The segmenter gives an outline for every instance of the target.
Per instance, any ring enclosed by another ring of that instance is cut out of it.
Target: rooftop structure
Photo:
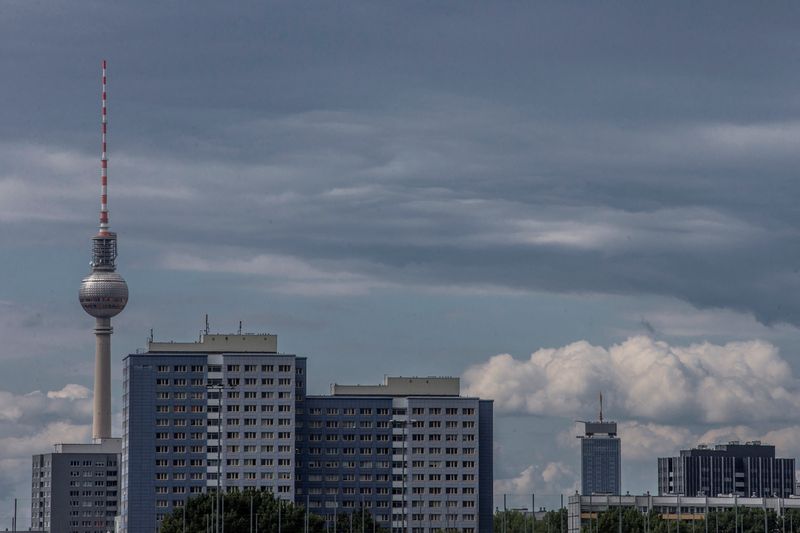
[[[157,342],[150,340],[148,344],[148,352],[177,353],[277,353],[277,335],[269,334],[240,333],[236,334],[204,333],[197,342]]]
[[[375,385],[348,385],[332,384],[331,391],[334,396],[458,396],[460,392],[460,380],[456,377],[390,377],[386,376],[383,384]]]

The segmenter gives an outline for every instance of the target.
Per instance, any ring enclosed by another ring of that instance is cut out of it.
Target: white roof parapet
[[[210,333],[201,335],[200,340],[196,342],[156,342],[152,340],[148,342],[148,352],[185,352],[208,353],[277,353],[277,334],[254,334],[250,333],[236,334],[216,334]]]
[[[373,385],[348,385],[332,384],[331,391],[334,396],[460,396],[460,377],[391,377],[387,376],[383,384]]]
[[[119,454],[121,451],[122,438],[108,438],[101,439],[96,442],[91,444],[65,443],[54,444],[56,453],[70,453],[79,454],[102,453],[108,454],[113,453]]]

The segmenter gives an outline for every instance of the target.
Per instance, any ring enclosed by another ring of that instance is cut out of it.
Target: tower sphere
[[[126,306],[128,299],[128,288],[126,282],[118,273],[110,271],[94,271],[87,277],[83,279],[79,291],[79,300],[84,310],[90,315],[96,318],[110,318],[120,313]]]

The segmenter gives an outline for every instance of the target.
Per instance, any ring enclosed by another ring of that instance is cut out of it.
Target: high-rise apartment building
[[[219,490],[267,490],[284,499],[310,505],[311,511],[331,519],[336,512],[354,512],[362,506],[382,525],[395,531],[434,531],[448,527],[475,533],[492,531],[492,402],[460,396],[458,378],[388,378],[382,386],[334,386],[332,396],[306,396],[306,358],[277,352],[277,338],[273,335],[216,335],[207,333],[194,343],[150,343],[146,353],[131,354],[124,360],[121,531],[151,531],[161,519],[192,495]]]
[[[659,495],[675,494],[688,496],[730,494],[747,497],[788,497],[795,493],[795,458],[776,458],[774,446],[755,441],[741,444],[737,441],[732,441],[727,444],[721,444],[710,447],[703,445],[687,450],[681,450],[679,456],[658,458],[658,487]]]
[[[150,343],[147,353],[130,354],[123,361],[123,416],[121,526],[123,531],[138,532],[151,531],[167,513],[180,506],[191,496],[209,491],[258,489],[268,490],[285,499],[292,500],[295,492],[295,468],[296,404],[304,402],[305,392],[305,358],[277,353],[277,338],[273,335],[206,335],[194,343]]]
[[[585,427],[584,435],[580,436],[581,442],[581,478],[582,494],[586,495],[597,494],[621,494],[621,442],[617,434],[617,423],[603,420],[602,403],[602,396],[601,394],[599,421],[589,422],[583,422]]]
[[[31,530],[55,533],[104,533],[114,530],[115,518],[118,512],[119,488],[120,439],[105,439],[96,444],[57,444],[53,453],[33,455],[32,483]]]
[[[460,396],[459,378],[414,378],[388,377],[383,385],[367,386],[333,385],[333,396],[311,396],[307,398],[298,435],[301,466],[298,470],[298,503],[308,503],[312,512],[331,519],[336,512],[353,512],[362,505],[370,511],[377,521],[393,531],[416,533],[453,530],[475,533],[492,530],[492,401]]]

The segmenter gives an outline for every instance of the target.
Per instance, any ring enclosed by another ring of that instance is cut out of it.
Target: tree
[[[494,517],[494,533],[501,533],[505,530],[506,533],[530,533],[533,520],[530,514],[523,513],[517,510],[511,510],[503,511],[497,510]],[[546,512],[543,518],[535,521],[535,533],[566,533],[568,529],[567,514],[567,508]]]
[[[271,493],[260,491],[246,491],[224,494],[224,522],[225,530],[231,532],[249,532],[252,516],[254,530],[256,526],[259,533],[277,533],[280,513],[281,532],[303,532],[306,515],[304,507],[275,498]],[[186,533],[206,533],[208,522],[212,519],[212,511],[215,494],[211,493],[189,498],[186,503],[186,512],[181,508],[174,509],[162,522],[160,533],[182,533],[185,515]],[[324,533],[325,525],[322,517],[309,513],[309,533]]]
[[[384,533],[387,531],[374,523],[372,515],[369,509],[361,507],[348,513],[343,512],[337,513],[336,528],[337,532],[346,533],[371,533],[374,531],[377,533]],[[363,522],[363,530],[362,527],[362,520]],[[329,530],[332,531],[332,526]]]

